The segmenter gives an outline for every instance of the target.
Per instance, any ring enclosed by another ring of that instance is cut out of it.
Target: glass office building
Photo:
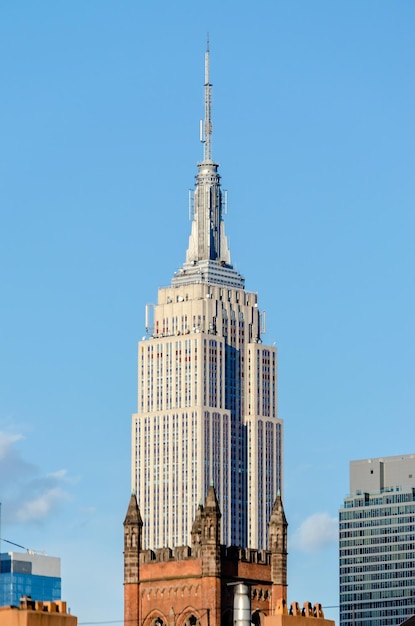
[[[415,455],[399,456],[350,462],[350,495],[345,498],[343,507],[339,513],[340,563],[340,626],[396,626],[415,613]]]
[[[56,557],[51,557],[37,554],[9,552],[0,554],[0,606],[19,606],[21,596],[29,596],[36,601],[53,601],[61,599],[61,584],[60,559]]]

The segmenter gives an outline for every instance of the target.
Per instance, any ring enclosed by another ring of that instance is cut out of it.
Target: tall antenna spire
[[[244,289],[244,279],[231,265],[230,253],[223,218],[224,202],[220,182],[219,165],[212,160],[212,146],[211,93],[209,36],[207,42],[205,56],[205,75],[204,90],[205,116],[204,120],[200,120],[200,140],[204,145],[204,159],[197,164],[196,186],[191,196],[192,218],[191,232],[186,255],[186,261],[175,275],[172,281],[172,286],[194,284],[202,282],[220,284]]]
[[[205,81],[204,85],[205,105],[204,134],[203,143],[204,141],[204,161],[212,161],[212,153],[211,140],[212,132],[211,109],[211,89],[212,85],[210,83],[210,62],[209,39],[209,34],[207,37],[207,43],[205,55]]]

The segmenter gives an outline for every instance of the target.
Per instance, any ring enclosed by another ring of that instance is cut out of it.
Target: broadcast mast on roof
[[[186,259],[181,269],[177,272],[172,281],[173,286],[189,284],[196,282],[213,282],[233,287],[244,288],[244,279],[231,265],[229,249],[224,227],[223,214],[223,200],[218,171],[218,164],[212,160],[212,139],[211,96],[210,69],[210,54],[208,45],[205,55],[205,82],[204,86],[205,120],[201,127],[200,139],[204,145],[204,160],[198,164],[198,172],[196,176],[196,187],[194,193],[194,212]]]

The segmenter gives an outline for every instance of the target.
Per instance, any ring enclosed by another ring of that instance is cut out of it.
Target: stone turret
[[[279,600],[287,601],[287,534],[288,524],[285,515],[280,493],[278,493],[273,506],[268,529],[269,549],[271,552],[271,578],[273,585],[273,589],[272,593],[274,608]]]
[[[136,495],[132,493],[124,522],[124,614],[125,624],[133,623],[139,615],[139,566],[140,552],[142,548],[142,531],[143,523],[137,503]]]
[[[124,583],[139,583],[139,554],[142,548],[142,531],[143,523],[138,506],[135,494],[132,494],[130,500],[126,516],[124,522]]]
[[[207,576],[220,576],[221,568],[221,561],[220,556],[221,552],[220,541],[221,528],[220,527],[220,521],[221,515],[219,505],[214,487],[211,484],[207,494],[204,507],[200,510],[201,522],[201,545],[202,567],[202,575]]]
[[[195,518],[193,524],[191,532],[191,552],[192,556],[197,558],[200,557],[201,544],[202,536],[202,518],[203,506],[204,505],[200,504],[196,512]]]

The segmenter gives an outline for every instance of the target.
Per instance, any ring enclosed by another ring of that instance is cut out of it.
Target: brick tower
[[[278,602],[286,599],[287,552],[286,548],[287,524],[280,495],[276,499],[269,528],[269,550],[262,551],[225,546],[220,543],[220,526],[221,514],[214,486],[210,486],[204,504],[199,506],[192,525],[192,546],[167,547],[154,550],[142,550],[142,529],[143,525],[135,494],[131,496],[124,524],[124,570],[125,626],[231,626],[235,583],[242,582],[249,586],[253,621],[259,625],[264,616],[269,615]]]

